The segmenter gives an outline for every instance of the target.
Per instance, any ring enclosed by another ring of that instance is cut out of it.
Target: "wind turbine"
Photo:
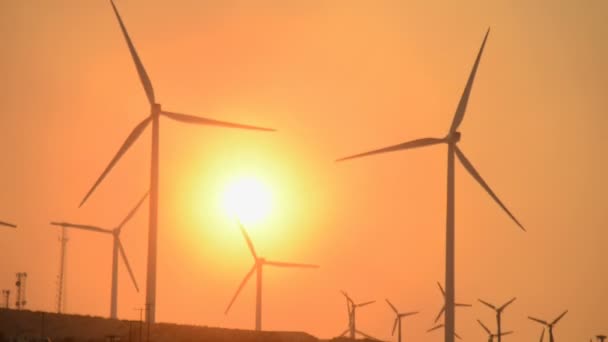
[[[394,305],[387,299],[385,299],[387,303],[392,309],[394,312],[396,316],[393,327],[392,332],[393,336],[398,325],[398,342],[401,342],[402,338],[402,328],[401,319],[405,317],[417,314],[419,312],[412,312],[400,313]]]
[[[439,324],[427,330],[427,333],[444,327],[446,325],[442,324]],[[454,336],[459,339],[462,339],[455,331],[453,335]]]
[[[81,207],[118,161],[139,137],[148,125],[152,124],[151,154],[149,220],[146,292],[146,304],[150,307],[146,319],[150,323],[155,323],[156,301],[156,274],[158,201],[159,157],[159,120],[161,115],[174,120],[191,124],[209,125],[234,128],[269,131],[274,131],[270,129],[221,121],[184,114],[162,110],[160,105],[156,100],[151,81],[139,57],[116,7],[111,0],[113,9],[125,39],[150,105],[150,114],[134,128],[105,169],[80,203]]]
[[[256,312],[255,331],[261,331],[262,307],[262,276],[263,266],[289,267],[290,268],[318,268],[318,265],[273,261],[271,261],[257,255],[253,244],[243,225],[239,222],[239,227],[251,253],[254,259],[254,264],[242,281],[226,309],[224,314],[227,314],[240,292],[254,273],[255,271],[257,276],[256,293]]]
[[[463,120],[476,73],[490,29],[488,29],[484,38],[461,98],[458,105],[450,128],[447,135],[442,138],[423,138],[338,159],[337,161],[341,161],[384,153],[431,146],[441,144],[447,144],[448,148],[447,169],[447,204],[446,227],[446,255],[445,282],[447,291],[446,296],[445,342],[453,342],[453,335],[455,328],[455,315],[454,311],[455,285],[455,215],[454,211],[455,203],[454,160],[456,156],[467,171],[520,228],[525,231],[523,226],[506,207],[480,175],[456,143],[460,142],[461,134],[458,129]]]
[[[446,309],[446,305],[444,302],[444,304],[438,315],[436,317],[434,321],[434,323],[437,323]],[[445,303],[446,297],[446,293],[443,288],[439,282],[437,282],[437,284],[441,292]],[[472,305],[471,304],[455,303],[455,307],[472,307]]]
[[[135,278],[127,258],[122,244],[120,240],[120,234],[125,224],[131,219],[148,195],[148,193],[146,193],[122,221],[119,225],[112,229],[108,229],[90,225],[75,224],[64,222],[51,222],[52,225],[61,226],[61,227],[82,229],[100,233],[111,234],[113,237],[112,272],[111,298],[110,305],[110,318],[115,319],[117,318],[118,267],[118,255],[119,253],[124,262],[136,290],[140,292]]]
[[[554,342],[553,330],[553,326],[569,311],[567,310],[566,310],[554,320],[550,323],[540,319],[528,316],[529,319],[537,322],[547,327],[549,331],[549,338],[550,342]],[[542,341],[542,337],[541,335],[541,339]]]
[[[497,337],[499,340],[500,342],[500,336],[508,335],[513,333],[512,331],[504,332],[505,333],[499,332],[497,334],[493,334],[488,327],[487,327],[478,319],[477,321],[486,332],[487,332],[488,336],[488,342],[492,342],[494,341],[494,337]]]
[[[501,315],[503,310],[514,301],[516,300],[516,296],[501,306],[497,307],[481,299],[478,299],[478,301],[494,310],[495,310],[496,314],[497,328],[497,336],[498,342],[501,342],[501,336],[505,334],[501,334]]]
[[[4,226],[12,228],[16,228],[18,227],[14,224],[2,221],[0,221],[0,226]]]
[[[341,337],[349,333],[349,338],[354,339],[357,333],[367,338],[374,340],[379,340],[361,331],[356,329],[356,309],[362,307],[366,306],[370,304],[375,303],[375,300],[360,303],[356,304],[354,302],[351,298],[345,291],[341,290],[341,292],[345,297],[347,305],[347,309],[349,317],[349,327],[339,336]]]

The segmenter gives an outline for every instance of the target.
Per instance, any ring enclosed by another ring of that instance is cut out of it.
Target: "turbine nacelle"
[[[162,111],[161,104],[157,103],[153,103],[152,105],[151,103],[151,115],[154,116],[159,116]]]
[[[459,142],[461,138],[461,133],[457,131],[453,132],[451,132],[445,137],[446,143],[451,144],[455,144]]]

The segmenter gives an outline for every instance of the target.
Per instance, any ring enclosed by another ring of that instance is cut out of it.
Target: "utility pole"
[[[138,310],[140,314],[139,325],[139,342],[142,342],[143,323],[143,314],[144,308],[136,308],[133,310]]]
[[[16,274],[17,278],[16,284],[17,290],[17,297],[16,306],[17,310],[21,310],[26,304],[27,303],[26,298],[26,285],[27,273],[23,272],[21,272]]]
[[[58,277],[57,300],[57,313],[62,313],[62,311],[65,311],[65,300],[66,296],[64,288],[65,280],[65,275],[66,253],[66,248],[68,239],[67,236],[67,230],[65,226],[62,226],[61,236],[59,240],[61,244],[60,261],[59,273]]]
[[[9,304],[10,290],[2,290],[2,294],[4,298],[4,307],[7,309],[9,309]]]

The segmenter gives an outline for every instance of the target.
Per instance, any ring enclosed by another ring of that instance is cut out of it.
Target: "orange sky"
[[[456,300],[475,303],[474,308],[457,311],[457,332],[469,340],[484,337],[475,319],[494,324],[493,313],[475,302],[479,297],[498,304],[516,295],[519,299],[505,312],[504,327],[515,330],[519,339],[539,338],[540,326],[526,319],[527,314],[550,320],[566,309],[571,310],[554,331],[560,340],[582,340],[608,329],[608,261],[603,250],[608,242],[606,199],[608,165],[603,138],[608,127],[608,51],[605,0],[560,4],[550,1],[459,1],[457,5],[441,1],[295,2],[286,4],[265,0],[253,5],[248,2],[146,1],[116,1],[153,84],[158,98],[166,109],[280,129],[272,134],[190,126],[161,119],[159,243],[157,318],[161,321],[250,329],[254,323],[254,282],[248,285],[227,316],[222,313],[252,261],[236,226],[217,208],[222,189],[233,175],[253,174],[273,185],[279,203],[264,227],[251,227],[250,233],[260,254],[275,259],[321,264],[320,270],[267,269],[264,275],[264,328],[270,330],[303,330],[320,337],[336,336],[348,325],[341,288],[360,301],[389,297],[401,310],[419,310],[423,313],[404,321],[405,338],[440,342],[442,333],[424,334],[443,303],[434,282],[443,281],[445,218],[445,146],[335,164],[335,158],[420,137],[445,135],[486,27],[492,28],[463,124],[460,146],[494,190],[529,230],[523,234],[460,166],[456,166]],[[28,308],[53,311],[59,262],[58,229],[47,224],[54,219],[110,226],[118,223],[148,187],[149,131],[140,138],[82,209],[76,207],[134,125],[148,114],[146,99],[108,1],[20,2],[0,2],[0,37],[3,44],[0,91],[2,102],[0,146],[0,219],[20,224],[18,231],[0,230],[0,288],[14,288],[14,272],[28,271]],[[68,255],[68,312],[106,316],[109,310],[111,238],[87,232],[71,231]],[[147,205],[123,231],[123,241],[142,290],[145,286]],[[393,315],[386,304],[380,301],[358,313],[358,328],[376,337],[389,338]],[[133,290],[124,267],[119,265],[119,317],[135,319],[145,296]]]

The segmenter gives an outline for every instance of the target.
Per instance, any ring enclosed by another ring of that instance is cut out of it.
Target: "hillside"
[[[33,336],[48,336],[54,341],[87,342],[109,341],[108,336],[117,336],[122,341],[139,341],[139,321],[116,320],[98,317],[60,314],[53,313],[0,309],[0,341],[20,335]],[[158,323],[150,326],[150,341],[157,342],[194,342],[198,341],[217,342],[317,342],[321,340],[303,332],[258,332],[247,330],[181,325],[165,323]],[[142,341],[147,341],[147,326],[144,322]],[[349,339],[340,338],[331,341],[349,341]]]

